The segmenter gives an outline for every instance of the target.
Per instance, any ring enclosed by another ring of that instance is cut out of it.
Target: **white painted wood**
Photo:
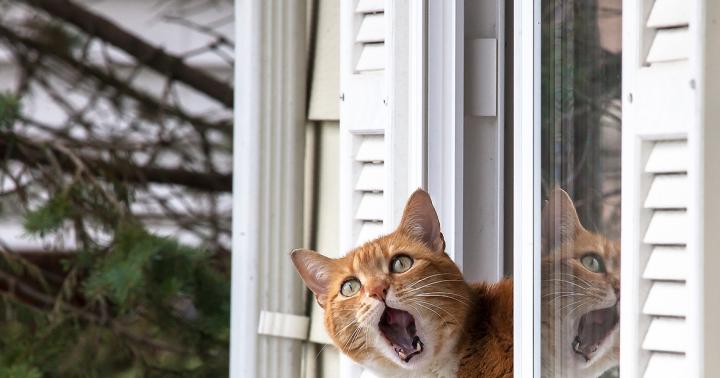
[[[385,0],[359,0],[356,7],[355,12],[360,13],[364,13],[383,12],[385,8]]]
[[[235,5],[237,56],[235,68],[235,111],[234,128],[232,275],[230,377],[300,377],[303,352],[302,341],[257,335],[260,310],[292,314],[304,314],[306,310],[305,289],[288,256],[288,252],[302,245],[303,171],[305,136],[305,80],[298,80],[306,76],[306,2],[302,0],[238,0]]]
[[[489,116],[493,117],[497,115],[497,49],[497,39],[493,38],[479,38],[471,41],[469,50],[467,53],[469,67],[465,84],[468,95],[467,104],[467,113],[474,116]]]
[[[643,313],[647,315],[664,316],[670,316],[685,317],[688,306],[688,294],[686,286],[683,282],[654,282],[649,292],[643,308]]]
[[[382,43],[373,43],[371,44],[365,44],[362,46],[362,50],[356,66],[356,71],[365,71],[382,70],[385,66],[385,45]]]
[[[686,247],[655,246],[645,267],[642,278],[649,280],[686,280],[688,272],[688,261]]]
[[[384,233],[383,224],[379,222],[363,222],[360,228],[357,239],[355,244],[359,246],[368,241],[378,237]]]
[[[450,0],[446,1],[428,1],[427,15],[428,19],[427,106],[427,171],[428,191],[432,197],[444,232],[447,253],[462,269],[463,235],[462,223],[463,217],[463,168],[464,68],[464,4],[462,0]]]
[[[385,154],[384,139],[383,135],[363,135],[359,148],[355,156],[355,160],[362,162],[381,162],[385,160]]]
[[[650,378],[681,377],[688,376],[688,371],[687,360],[683,354],[675,353],[666,353],[656,352],[651,355],[647,367],[643,376],[645,378]]]
[[[258,334],[262,335],[287,338],[302,340],[307,340],[309,331],[310,319],[308,316],[304,316],[267,311],[261,311],[258,326]]]
[[[651,351],[674,352],[685,352],[687,345],[687,338],[688,334],[685,320],[681,318],[658,317],[652,320],[644,339],[642,346],[643,349]]]
[[[686,211],[655,211],[652,216],[646,233],[644,237],[643,242],[647,244],[668,244],[672,245],[681,244],[686,244],[688,240],[688,220]]]
[[[686,174],[674,174],[670,175],[655,175],[644,204],[645,208],[660,209],[673,209],[686,208],[688,204],[688,198],[690,195],[689,186]]]
[[[645,165],[645,172],[650,173],[678,173],[687,172],[689,163],[689,157],[686,140],[677,140],[675,141],[659,141],[655,143]]]
[[[647,22],[647,28],[661,28],[674,27],[688,25],[690,14],[690,8],[688,5],[686,0],[655,0]]]
[[[513,45],[514,122],[513,145],[514,152],[513,163],[513,233],[514,325],[514,374],[518,377],[534,377],[540,374],[540,294],[535,289],[540,287],[540,274],[536,269],[539,265],[539,223],[540,203],[539,166],[540,162],[538,105],[540,89],[540,77],[539,73],[540,61],[539,53],[540,25],[538,3],[521,0],[513,1],[514,20]]]
[[[383,163],[367,163],[362,165],[357,182],[355,186],[355,190],[364,191],[382,191],[385,185],[385,168]]]
[[[658,30],[648,53],[647,62],[651,64],[655,63],[689,59],[690,41],[688,28],[679,28],[677,29],[662,29]]]
[[[360,202],[354,219],[360,220],[377,221],[382,222],[385,208],[384,204],[383,193],[376,193],[368,192],[362,194]]]
[[[385,17],[383,13],[379,13],[377,14],[368,14],[363,17],[356,39],[357,42],[361,43],[380,42],[384,42],[385,38]]]
[[[647,66],[644,61],[640,62],[641,66],[633,71],[633,77],[626,80],[632,80],[635,84],[628,96],[632,95],[632,108],[637,114],[637,121],[633,127],[633,132],[647,140],[670,139],[686,138],[686,134],[689,126],[688,115],[693,111],[692,98],[692,91],[689,85],[691,78],[689,72],[689,64],[687,60],[674,61],[657,63]]]

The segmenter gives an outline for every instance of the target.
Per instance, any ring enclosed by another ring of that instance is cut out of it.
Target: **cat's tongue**
[[[589,312],[581,317],[577,335],[572,346],[575,352],[582,354],[588,362],[611,331],[618,321],[616,306],[608,308]]]
[[[423,351],[423,345],[416,333],[416,328],[414,319],[408,312],[401,310],[387,307],[379,324],[380,330],[392,345],[395,351],[401,359],[407,362],[415,355]]]

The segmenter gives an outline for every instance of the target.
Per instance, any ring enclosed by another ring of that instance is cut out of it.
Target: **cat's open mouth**
[[[595,353],[617,325],[619,321],[618,309],[616,305],[603,309],[588,312],[580,318],[577,334],[572,343],[572,347],[574,352],[584,357],[586,362],[591,360]]]
[[[411,358],[423,351],[423,343],[417,335],[415,321],[411,314],[405,311],[386,307],[378,325],[381,333],[389,342],[400,359],[405,362],[409,362]]]

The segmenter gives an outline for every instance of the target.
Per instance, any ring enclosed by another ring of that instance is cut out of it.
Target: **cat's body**
[[[297,250],[292,253],[293,261],[306,284],[316,295],[319,304],[325,308],[325,326],[337,346],[349,357],[383,377],[511,377],[513,372],[512,281],[505,280],[493,285],[485,284],[470,285],[465,282],[458,268],[444,251],[445,246],[437,217],[429,196],[419,189],[409,199],[401,223],[395,232],[364,244],[339,259],[330,259],[311,251]]]

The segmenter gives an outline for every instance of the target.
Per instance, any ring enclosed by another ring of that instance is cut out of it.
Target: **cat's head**
[[[379,371],[390,372],[401,369],[419,369],[448,355],[457,343],[469,309],[469,289],[456,265],[444,252],[445,244],[435,210],[428,194],[418,189],[407,202],[400,225],[394,232],[366,243],[338,259],[330,259],[310,250],[296,250],[290,255],[304,282],[315,294],[318,302],[325,310],[325,327],[335,343],[344,353],[363,365]]]
[[[618,363],[619,354],[620,247],[619,242],[586,230],[580,222],[573,202],[564,190],[557,188],[551,192],[548,202],[542,212],[542,279],[543,325],[553,330],[552,334],[545,334],[543,342],[552,344],[547,347],[554,351],[563,365],[572,364],[574,368],[584,372],[583,376],[596,376]],[[548,359],[544,359],[544,363],[553,363]]]

